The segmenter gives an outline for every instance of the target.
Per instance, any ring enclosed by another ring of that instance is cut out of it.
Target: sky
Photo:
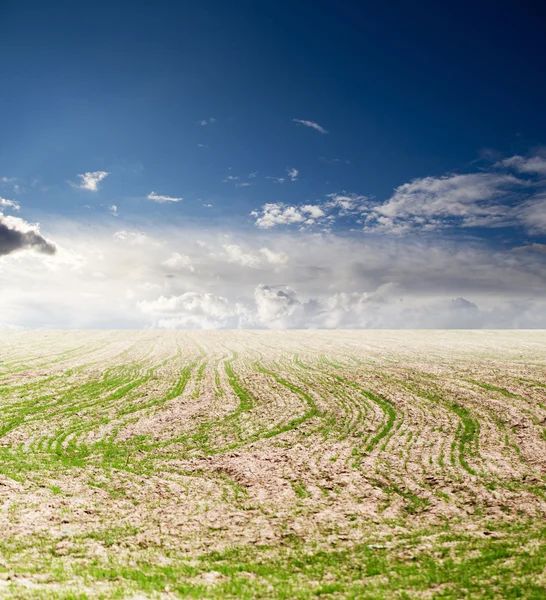
[[[543,30],[546,10],[535,2],[439,2],[216,1],[95,2],[0,0],[0,329],[41,328],[261,328],[546,328],[546,37]]]

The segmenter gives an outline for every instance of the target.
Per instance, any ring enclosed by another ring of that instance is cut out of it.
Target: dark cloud
[[[32,249],[44,254],[53,255],[56,251],[56,246],[41,235],[37,226],[31,225],[22,219],[15,217],[5,216],[0,214],[0,256],[6,255],[19,250],[28,249]]]

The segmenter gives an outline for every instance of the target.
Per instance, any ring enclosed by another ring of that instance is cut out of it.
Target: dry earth
[[[227,332],[63,332],[3,332],[0,349],[0,596],[11,598],[462,598],[546,598],[546,333],[541,331]]]

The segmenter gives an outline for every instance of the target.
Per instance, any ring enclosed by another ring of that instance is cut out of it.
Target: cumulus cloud
[[[156,317],[156,325],[161,328],[193,328],[212,329],[236,325],[237,319],[244,311],[240,305],[231,305],[226,298],[209,293],[187,292],[181,295],[168,297],[160,296],[156,301],[143,301],[136,304],[143,313]]]
[[[276,226],[277,225],[287,225],[297,223],[301,223],[306,220],[298,208],[293,206],[287,206],[281,203],[268,203],[263,206],[261,211],[253,211],[250,215],[256,217],[256,221],[255,224],[262,229],[268,229]]]
[[[117,206],[113,204],[109,206],[108,209],[111,213],[113,216],[117,217],[119,216],[117,208]]]
[[[183,200],[183,198],[181,197],[173,197],[164,195],[160,195],[153,191],[147,196],[148,199],[158,203],[162,203],[179,202]]]
[[[260,266],[261,262],[259,257],[251,253],[244,251],[242,247],[236,244],[224,244],[223,247],[228,262],[238,264],[245,267],[257,268]]]
[[[254,297],[256,305],[256,319],[257,323],[265,327],[273,329],[284,329],[290,327],[292,323],[299,323],[304,309],[301,302],[297,299],[295,291],[288,286],[276,289],[267,285],[259,284],[254,291]]]
[[[397,235],[413,231],[436,232],[441,230],[461,228],[479,228],[520,227],[531,233],[546,233],[546,196],[540,182],[518,178],[512,174],[494,171],[419,178],[396,188],[392,196],[384,202],[363,195],[344,192],[330,194],[323,200],[313,205],[287,205],[283,203],[269,203],[252,212],[256,226],[262,229],[298,224],[302,227],[317,226],[330,230],[342,218],[354,226],[360,226],[366,232]]]
[[[78,174],[78,176],[81,180],[81,183],[77,187],[90,191],[94,192],[98,191],[98,184],[107,177],[110,173],[103,171],[96,171],[94,172],[87,172],[82,174]]]
[[[18,250],[31,249],[46,255],[51,255],[56,253],[56,245],[41,235],[38,225],[29,223],[20,218],[11,216],[5,216],[0,213],[0,256],[10,254]]]
[[[287,254],[283,252],[275,252],[265,247],[260,249],[260,252],[264,258],[269,264],[278,266],[287,264],[289,258]]]
[[[297,123],[297,124],[312,128],[318,131],[322,134],[328,134],[329,132],[323,127],[317,123],[312,121],[306,120],[297,119],[293,119],[293,122]]]
[[[0,208],[7,209],[11,209],[16,211],[20,211],[20,206],[18,202],[0,197]]]
[[[287,205],[283,203],[270,203],[263,205],[260,211],[255,210],[250,213],[255,219],[255,225],[262,229],[268,229],[278,226],[298,224],[304,228],[311,226],[328,226],[338,218],[360,215],[363,209],[360,202],[367,197],[359,196],[346,196],[331,194],[329,200],[315,205],[308,204],[304,205]]]
[[[313,205],[293,206],[280,203],[268,203],[263,206],[261,211],[252,211],[250,215],[256,218],[255,223],[257,227],[264,229],[269,229],[278,225],[305,224],[315,224],[318,219],[325,216],[325,213],[320,206]]]
[[[482,327],[546,327],[546,254],[542,238],[504,236],[505,244],[492,246],[477,236],[466,236],[463,244],[454,236],[423,236],[361,235],[360,231],[323,233],[331,217],[351,213],[350,224],[377,206],[374,200],[344,192],[326,197],[324,202],[294,206],[296,217],[283,205],[276,216],[282,220],[296,220],[297,234],[279,226],[234,231],[166,224],[136,231],[127,226],[116,228],[112,219],[84,227],[68,221],[50,220],[47,231],[58,245],[56,254],[38,258],[29,252],[12,252],[0,259],[0,310],[2,321],[20,326],[83,327],[245,327],[268,328],[288,327],[311,328]],[[187,296],[170,311],[171,299],[190,293],[198,296]],[[321,229],[319,233],[307,223],[314,218]]]
[[[434,233],[445,230],[480,228],[521,228],[532,234],[543,234],[546,230],[546,199],[543,176],[546,172],[546,158],[540,155],[527,157],[516,156],[496,162],[492,170],[461,174],[450,174],[417,178],[396,188],[390,198],[383,201],[360,194],[343,192],[333,193],[311,205],[289,205],[278,202],[264,204],[260,209],[252,212],[257,227],[263,229],[298,224],[300,229],[315,227],[330,231],[343,219],[354,231],[357,227],[367,233],[397,235],[420,231]],[[288,170],[291,180],[297,177],[297,170]],[[285,178],[271,178],[282,183]],[[519,173],[529,175],[523,178]]]
[[[194,268],[190,263],[190,257],[186,255],[174,252],[170,257],[161,263],[161,264],[169,269],[178,271],[180,270],[187,269],[193,272]]]

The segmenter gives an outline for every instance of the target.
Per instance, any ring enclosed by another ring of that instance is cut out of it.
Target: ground
[[[285,332],[46,331],[1,333],[0,352],[0,597],[13,598],[463,598],[545,598],[546,590],[546,332],[484,331]]]

